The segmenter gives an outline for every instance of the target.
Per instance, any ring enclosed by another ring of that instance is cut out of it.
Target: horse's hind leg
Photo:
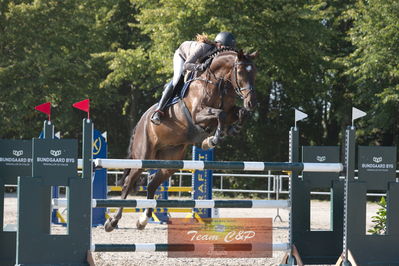
[[[156,191],[161,184],[177,171],[176,169],[158,169],[158,170],[154,175],[154,176],[147,186],[147,199],[154,199],[154,196]],[[149,219],[152,217],[153,209],[151,208],[147,208],[144,213],[143,212],[136,224],[137,228],[137,229],[142,230],[145,228],[148,223]]]
[[[153,199],[156,191],[160,185],[179,169],[159,169],[149,183],[147,187],[147,199]],[[158,152],[157,159],[164,160],[179,160],[183,159],[184,155],[187,145],[182,145],[175,147],[171,147],[167,149]],[[152,217],[153,209],[149,207],[140,217],[136,224],[137,228],[140,230],[144,229],[148,222],[148,220]]]
[[[128,176],[125,179],[124,184],[122,188],[121,199],[125,199],[132,190],[139,177],[143,170],[144,169],[131,169]],[[124,207],[120,207],[117,213],[113,217],[108,219],[104,225],[105,230],[106,232],[110,232],[116,228],[119,221],[122,218],[123,208]]]

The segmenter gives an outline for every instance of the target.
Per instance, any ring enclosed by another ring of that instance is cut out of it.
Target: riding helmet
[[[228,32],[220,32],[216,37],[214,41],[219,43],[223,45],[223,46],[232,47],[234,48],[236,44],[235,38],[234,37],[232,33]]]

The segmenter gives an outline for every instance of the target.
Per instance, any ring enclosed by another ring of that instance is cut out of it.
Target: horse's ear
[[[238,58],[238,60],[243,60],[245,57],[244,53],[242,49],[240,49],[237,54]]]
[[[259,51],[256,51],[250,54],[249,55],[249,56],[252,60],[256,58],[259,54]]]

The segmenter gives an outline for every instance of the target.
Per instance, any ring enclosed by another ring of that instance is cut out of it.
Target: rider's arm
[[[204,51],[203,47],[199,46],[188,56],[183,66],[183,70],[186,71],[195,71],[200,64],[196,63],[198,59],[202,57],[204,55]]]
[[[186,52],[187,57],[183,66],[183,70],[186,71],[203,71],[210,65],[208,64],[204,64],[198,63],[198,60],[202,59],[204,56],[208,54],[210,50],[211,50],[215,47],[214,46],[204,43],[193,42],[195,43],[190,46],[190,49],[188,53]]]

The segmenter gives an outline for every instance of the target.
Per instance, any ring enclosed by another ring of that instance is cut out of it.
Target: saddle
[[[172,96],[168,101],[165,108],[167,108],[175,104],[185,97],[187,91],[190,84],[193,80],[195,73],[193,72],[192,71],[189,75],[188,79],[189,80],[185,81],[185,77],[182,75],[179,80],[179,81],[175,87]]]

